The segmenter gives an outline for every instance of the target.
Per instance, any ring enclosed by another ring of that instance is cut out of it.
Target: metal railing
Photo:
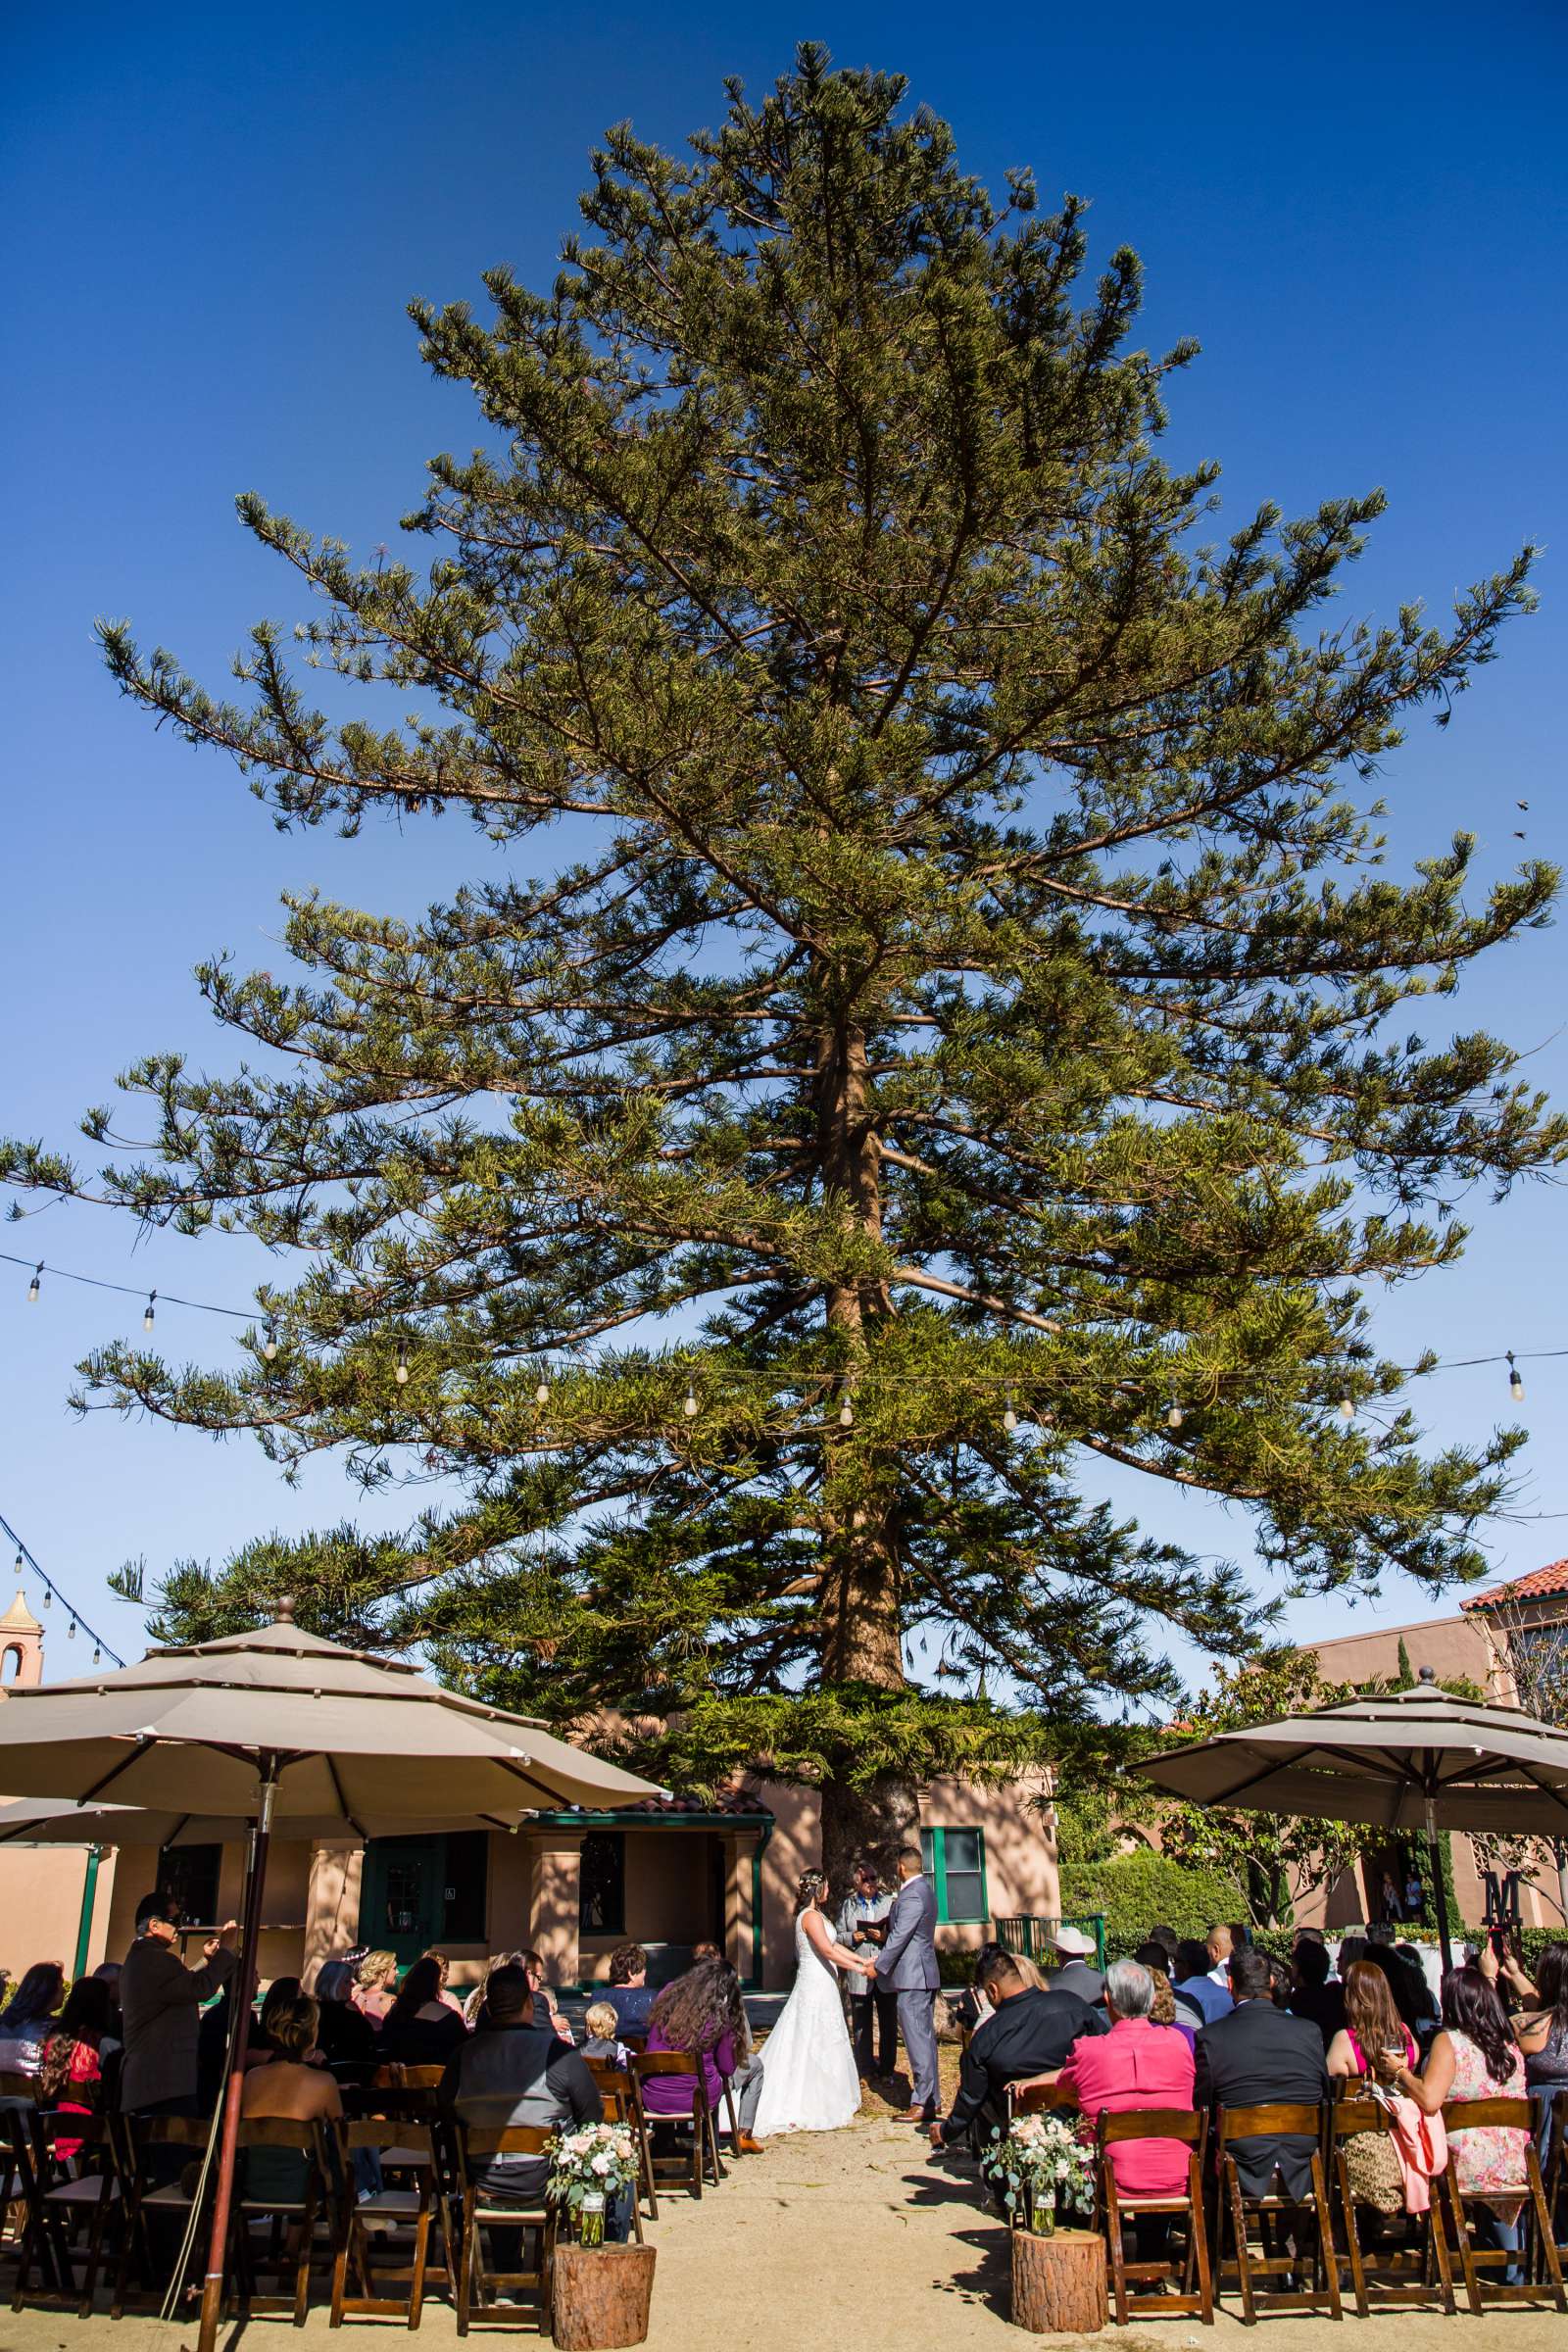
[[[1054,1963],[1057,1956],[1050,1939],[1053,1931],[1065,1925],[1094,1937],[1095,1949],[1093,1966],[1103,1972],[1105,1964],[1105,1914],[1085,1914],[1050,1918],[1037,1915],[1016,1915],[997,1918],[992,1922],[997,1941],[1006,1950],[1017,1952],[1042,1965]]]

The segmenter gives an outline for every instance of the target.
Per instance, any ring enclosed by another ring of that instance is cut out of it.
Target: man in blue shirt
[[[1184,2006],[1198,2013],[1201,2025],[1205,2026],[1228,2014],[1234,2005],[1230,1992],[1215,1983],[1209,1973],[1210,1961],[1206,1944],[1196,1939],[1183,1939],[1178,1943],[1175,1967],[1174,1986],[1179,2015]]]

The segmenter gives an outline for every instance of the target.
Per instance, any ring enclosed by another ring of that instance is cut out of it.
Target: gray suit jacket
[[[877,1962],[877,1977],[884,1986],[899,1992],[937,1989],[941,1984],[933,1936],[938,1916],[935,1895],[929,1881],[922,1873],[904,1883],[889,1917],[887,1940]]]

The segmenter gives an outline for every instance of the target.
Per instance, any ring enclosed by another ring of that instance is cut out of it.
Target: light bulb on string
[[[144,1333],[151,1333],[154,1329],[157,1293],[155,1289],[149,1295],[142,1316],[142,1326]]]
[[[1510,1396],[1513,1402],[1520,1403],[1524,1402],[1525,1391],[1523,1379],[1517,1368],[1513,1351],[1509,1349],[1506,1353],[1506,1360],[1509,1367],[1508,1381]]]
[[[1342,1418],[1348,1423],[1353,1421],[1355,1414],[1355,1404],[1350,1395],[1347,1391],[1340,1397],[1337,1409]]]
[[[854,1425],[854,1416],[853,1405],[847,1396],[841,1406],[838,1416],[838,1420],[840,1427],[848,1429]]]
[[[1167,1427],[1174,1432],[1183,1426],[1184,1417],[1183,1408],[1173,1394],[1168,1402],[1165,1417]]]
[[[398,1386],[407,1386],[410,1376],[410,1370],[406,1345],[400,1343],[394,1377]]]
[[[14,1565],[15,1571],[20,1581],[24,1572],[25,1564],[25,1556],[19,1544]]]
[[[76,1622],[74,1616],[73,1616],[68,1627],[68,1639],[74,1639],[76,1631]]]
[[[44,1261],[38,1261],[27,1290],[26,1298],[28,1303],[35,1303],[39,1300],[41,1278],[44,1268]]]
[[[51,1588],[46,1581],[43,1590],[41,1605],[47,1610],[52,1604],[53,1592]]]
[[[275,1322],[270,1318],[266,1324],[262,1351],[265,1360],[270,1362],[275,1360],[278,1350]]]
[[[1010,1390],[1006,1396],[1005,1408],[1003,1418],[1003,1425],[1005,1432],[1012,1435],[1018,1428],[1018,1416],[1014,1406]]]
[[[534,1400],[537,1406],[544,1407],[550,1402],[550,1386],[547,1378],[542,1377],[536,1386],[534,1394]]]
[[[682,1408],[684,1417],[690,1419],[697,1417],[699,1406],[694,1388],[689,1382]]]
[[[101,1647],[95,1643],[93,1653],[92,1662],[95,1666],[101,1664]]]

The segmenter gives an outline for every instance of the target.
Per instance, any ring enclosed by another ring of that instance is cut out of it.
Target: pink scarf
[[[1447,2141],[1442,2114],[1426,2115],[1411,2097],[1376,2085],[1368,2087],[1389,2118],[1390,2133],[1400,2172],[1406,2212],[1412,2215],[1424,2214],[1430,2207],[1430,2180],[1445,2172],[1447,2162]]]

